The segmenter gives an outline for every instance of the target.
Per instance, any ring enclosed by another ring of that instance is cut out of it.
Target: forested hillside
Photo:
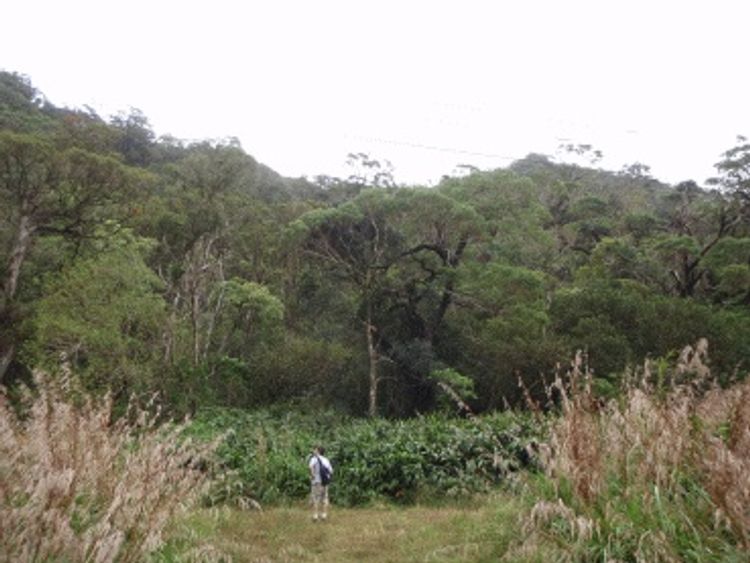
[[[660,183],[640,163],[617,171],[557,162],[543,155],[531,155],[503,169],[446,177],[435,187],[399,186],[388,167],[364,154],[353,154],[350,178],[286,179],[250,156],[235,139],[188,142],[155,135],[146,116],[135,109],[106,121],[91,110],[55,107],[21,75],[0,72],[0,248],[2,263],[0,378],[4,387],[29,378],[33,369],[72,370],[91,391],[111,390],[121,403],[131,395],[158,392],[175,415],[210,406],[259,407],[282,403],[303,403],[359,415],[402,417],[443,409],[485,411],[523,404],[521,382],[538,399],[558,366],[584,349],[600,393],[616,393],[623,370],[648,358],[667,360],[701,337],[709,341],[713,373],[727,379],[746,372],[750,358],[750,147],[744,139],[718,158],[717,177],[706,189],[689,179],[675,186]],[[585,156],[596,152],[580,145],[571,149]]]

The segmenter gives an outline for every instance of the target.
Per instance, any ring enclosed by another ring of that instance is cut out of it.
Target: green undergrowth
[[[211,501],[239,501],[251,499],[262,504],[291,502],[305,497],[309,490],[307,461],[311,448],[317,444],[323,444],[335,467],[334,481],[330,490],[332,502],[345,506],[363,505],[381,499],[405,503],[436,502],[448,498],[465,498],[488,491],[494,486],[507,481],[526,461],[524,448],[539,436],[539,429],[530,416],[513,413],[504,413],[467,420],[434,415],[399,421],[381,419],[367,420],[349,418],[331,411],[309,414],[292,411],[285,412],[212,409],[200,412],[190,429],[193,434],[206,438],[223,435],[218,451],[217,471],[228,477],[214,491]]]
[[[686,477],[679,486],[664,490],[654,485],[636,493],[624,490],[621,479],[612,474],[609,488],[593,502],[585,502],[575,495],[568,483],[564,481],[555,484],[545,476],[537,475],[531,478],[529,487],[525,494],[527,506],[533,502],[534,506],[518,517],[526,522],[524,542],[528,548],[540,542],[546,544],[553,543],[569,561],[657,561],[690,562],[719,561],[731,563],[748,561],[748,553],[721,519],[716,507],[705,490],[694,480]]]

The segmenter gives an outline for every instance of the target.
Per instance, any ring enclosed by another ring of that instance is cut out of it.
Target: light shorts
[[[311,500],[314,505],[328,505],[328,486],[325,486],[319,483],[315,484],[312,484],[311,491]]]

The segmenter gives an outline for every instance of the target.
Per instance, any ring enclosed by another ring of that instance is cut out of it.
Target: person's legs
[[[321,510],[322,508],[321,517],[323,520],[327,519],[327,512],[329,503],[328,492],[328,486],[321,485]]]
[[[320,484],[313,484],[311,490],[311,497],[313,508],[313,520],[316,521],[321,517],[325,518],[324,491],[325,487]]]

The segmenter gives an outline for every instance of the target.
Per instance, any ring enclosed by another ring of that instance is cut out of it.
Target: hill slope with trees
[[[646,166],[635,164],[616,172],[561,162],[534,153],[506,168],[445,178],[435,187],[399,186],[386,165],[359,153],[350,156],[358,171],[347,178],[286,179],[245,152],[236,139],[189,142],[155,135],[145,115],[135,109],[106,120],[91,110],[54,107],[23,75],[0,72],[0,250],[3,267],[0,309],[0,376],[3,386],[27,379],[36,366],[52,372],[71,368],[91,391],[111,390],[121,402],[133,393],[159,392],[175,414],[210,406],[255,407],[299,402],[360,415],[403,417],[444,409],[481,412],[524,403],[519,381],[538,399],[558,366],[583,349],[602,393],[615,393],[623,370],[647,358],[674,358],[684,345],[708,338],[714,373],[726,379],[747,369],[750,358],[750,147],[744,139],[718,158],[717,177],[707,189],[690,180],[671,187],[651,177]],[[585,156],[595,151],[580,145],[569,149]]]

